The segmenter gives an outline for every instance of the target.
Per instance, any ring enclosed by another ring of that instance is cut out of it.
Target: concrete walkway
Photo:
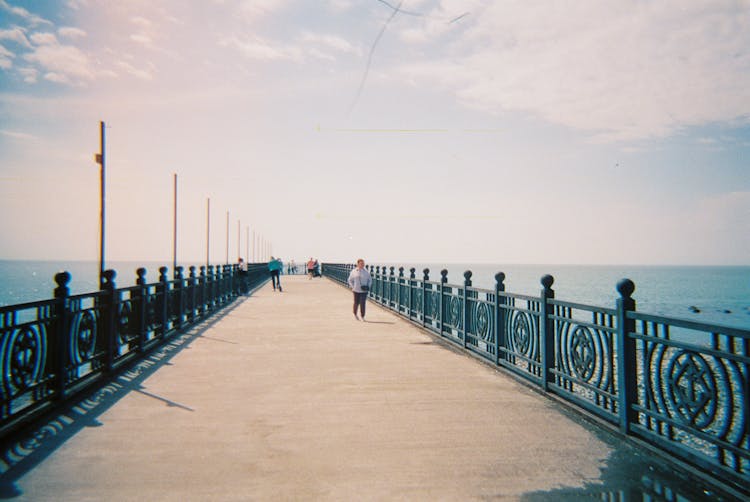
[[[269,285],[237,304],[219,320],[194,329],[96,395],[64,413],[36,435],[37,441],[16,444],[18,465],[5,466],[4,495],[33,501],[198,500],[561,500],[615,493],[638,493],[638,486],[657,491],[665,483],[680,483],[662,465],[604,433],[528,387],[469,356],[460,353],[403,320],[369,302],[367,322],[356,322],[350,311],[350,292],[328,280],[283,276],[284,293],[274,293]]]

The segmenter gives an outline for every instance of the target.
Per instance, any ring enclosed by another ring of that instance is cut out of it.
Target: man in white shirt
[[[357,267],[351,271],[348,279],[348,283],[353,292],[354,297],[353,312],[356,319],[359,320],[360,318],[357,314],[358,306],[360,311],[361,319],[365,321],[365,308],[369,290],[372,284],[372,278],[368,270],[364,268],[365,262],[361,258],[357,260]]]

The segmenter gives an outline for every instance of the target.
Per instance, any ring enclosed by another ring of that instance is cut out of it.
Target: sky
[[[177,174],[177,256],[179,263],[202,263],[217,262],[264,258],[254,246],[286,259],[353,262],[359,256],[370,262],[537,264],[750,265],[750,1],[697,0],[540,2],[493,0],[128,0],[0,0],[0,259],[96,260],[99,255],[99,122],[106,122],[106,260],[173,261],[173,183]]]

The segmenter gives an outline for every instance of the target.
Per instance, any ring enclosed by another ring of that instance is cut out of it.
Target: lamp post
[[[207,272],[210,264],[210,198],[207,198],[207,206],[206,229],[206,268]]]
[[[100,152],[95,155],[95,160],[100,166],[100,222],[99,277],[99,290],[103,289],[104,281],[105,255],[105,189],[106,173],[105,150],[105,122],[100,120]]]
[[[177,268],[177,195],[177,175],[175,172],[174,174],[173,207],[173,273],[175,273]]]

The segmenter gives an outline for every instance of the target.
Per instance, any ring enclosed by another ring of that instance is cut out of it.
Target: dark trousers
[[[358,292],[353,292],[354,297],[353,312],[356,316],[358,307],[360,311],[360,315],[363,319],[365,317],[366,305],[366,301],[368,296],[368,292],[356,293]]]
[[[280,271],[278,270],[274,270],[270,272],[271,274],[272,282],[274,289],[274,290],[278,287],[279,290],[281,290],[280,277]]]

